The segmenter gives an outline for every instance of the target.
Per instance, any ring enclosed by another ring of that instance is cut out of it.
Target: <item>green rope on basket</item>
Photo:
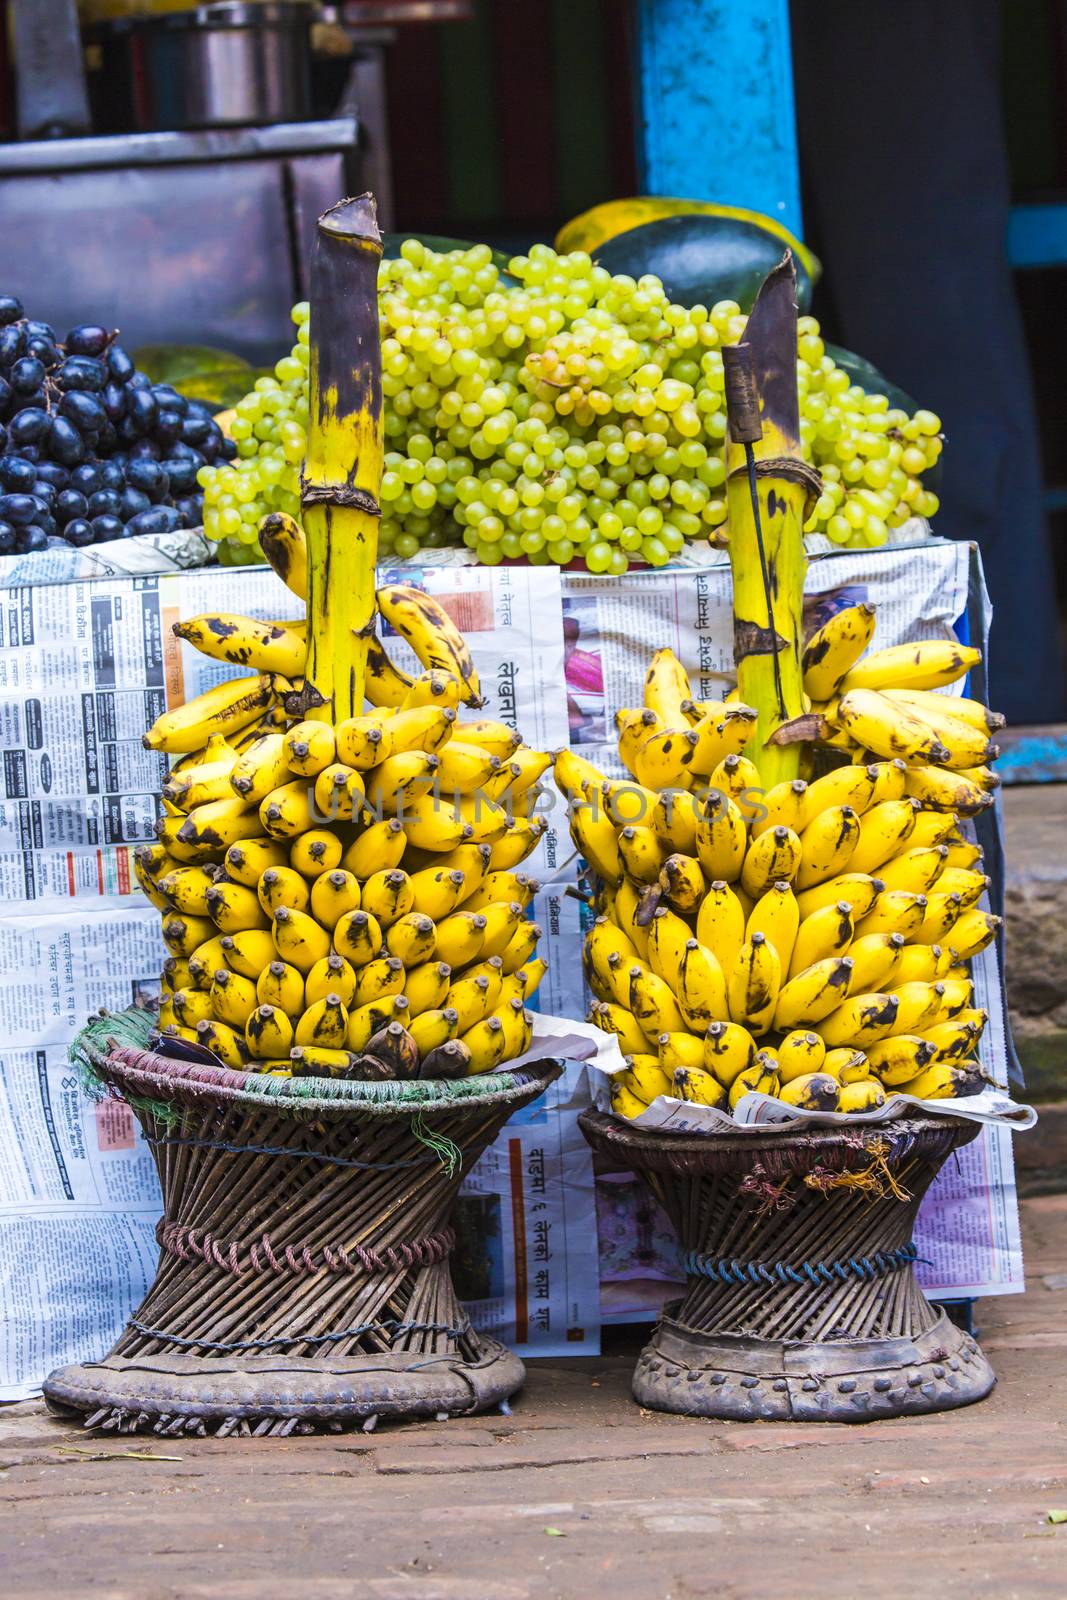
[[[450,1179],[456,1174],[462,1164],[462,1150],[447,1136],[435,1133],[425,1126],[421,1111],[415,1113],[411,1120],[410,1126],[412,1134],[416,1140],[436,1156]]]
[[[99,1064],[107,1055],[111,1041],[127,1047],[143,1050],[148,1048],[150,1035],[157,1025],[156,1014],[136,1006],[123,1012],[102,1014],[91,1019],[76,1036],[69,1047],[69,1059],[78,1071],[84,1093],[94,1099],[101,1099],[107,1090]]]

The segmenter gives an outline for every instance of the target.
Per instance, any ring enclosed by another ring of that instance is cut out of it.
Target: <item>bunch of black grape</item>
[[[55,541],[81,546],[145,534],[159,534],[202,524],[203,502],[197,475],[204,466],[232,458],[237,446],[223,436],[207,405],[187,398],[168,385],[153,385],[106,328],[88,324],[74,328],[61,343],[49,324],[25,318],[22,305],[13,296],[0,296],[0,553],[41,551]]]

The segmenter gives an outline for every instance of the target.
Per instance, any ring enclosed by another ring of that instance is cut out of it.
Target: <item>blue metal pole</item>
[[[635,0],[638,110],[639,175],[643,193],[715,201],[755,210],[774,217],[800,236],[801,216],[788,0]]]

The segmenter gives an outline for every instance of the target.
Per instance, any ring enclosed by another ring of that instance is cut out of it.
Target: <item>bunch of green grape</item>
[[[579,558],[591,572],[621,575],[632,559],[662,567],[694,539],[722,540],[726,513],[724,446],[726,431],[722,346],[742,339],[747,320],[735,302],[686,308],[671,304],[658,278],[612,276],[580,252],[562,256],[543,244],[512,260],[503,280],[487,245],[440,254],[410,239],[397,259],[382,262],[378,283],[386,442],[380,535],[381,556],[411,560],[424,547],[464,544],[484,564],[517,558],[564,565]],[[824,482],[805,529],[849,546],[879,546],[911,516],[932,517],[939,502],[920,480],[941,454],[941,422],[932,412],[892,410],[885,395],[865,393],[827,354],[815,319],[801,316],[797,328],[802,447]],[[238,404],[230,429],[239,453],[234,462],[201,468],[205,529],[226,564],[258,560],[257,523],[271,509],[299,516],[299,481],[307,428],[308,305],[293,308],[298,337],[291,353]]]

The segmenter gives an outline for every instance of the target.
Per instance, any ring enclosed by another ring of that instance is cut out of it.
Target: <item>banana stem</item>
[[[306,717],[335,723],[362,712],[369,641],[375,618],[375,575],[384,444],[377,283],[382,248],[373,196],[367,194],[335,205],[320,217],[311,275],[310,382],[308,447],[302,486],[302,515],[308,555],[308,651],[303,703]]]
[[[768,742],[778,729],[804,713],[801,664],[803,592],[806,564],[802,533],[808,498],[818,487],[817,473],[802,459],[799,435],[799,409],[796,379],[796,276],[790,252],[765,280],[750,315],[745,336],[749,373],[756,394],[726,392],[730,431],[726,449],[729,550],[733,578],[734,646],[740,698],[758,711],[758,722],[745,752],[758,768],[766,789],[800,776],[801,744]],[[763,548],[761,552],[750,484],[748,448],[755,459],[755,480]],[[747,401],[749,410],[759,405],[758,436],[741,412]]]

